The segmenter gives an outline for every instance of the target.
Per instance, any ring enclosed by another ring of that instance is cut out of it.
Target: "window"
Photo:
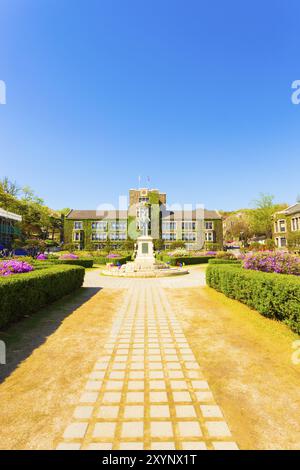
[[[176,226],[177,228],[176,222],[163,222],[162,225],[162,231],[172,231],[176,230]]]
[[[281,237],[280,240],[280,246],[282,247],[286,247],[287,245],[287,241],[285,237]]]
[[[212,221],[208,221],[206,222],[205,223],[205,229],[208,230],[213,230],[213,223]]]
[[[126,231],[127,227],[127,223],[124,221],[120,222],[112,222],[111,224],[111,228],[112,230],[121,231]]]
[[[205,235],[205,241],[209,242],[213,242],[214,240],[214,236],[213,232],[206,232]]]
[[[300,230],[300,217],[295,217],[291,219],[291,227],[292,231],[296,231]]]
[[[113,240],[126,240],[126,233],[111,233],[110,235],[110,239]]]
[[[163,240],[174,241],[176,240],[176,234],[174,233],[162,233],[162,238]]]
[[[197,229],[196,228],[196,223],[191,221],[186,221],[188,222],[183,221],[185,222],[182,222],[182,230],[184,230],[185,232],[185,230],[189,231]]]
[[[182,234],[182,240],[185,241],[195,241],[196,239],[196,234],[193,232],[186,232]]]
[[[103,230],[103,231],[107,229],[107,222],[99,221],[101,222],[92,222],[92,229],[95,230]]]
[[[105,233],[97,232],[93,232],[91,238],[93,241],[102,240],[106,240],[107,238],[107,234]]]
[[[149,201],[149,197],[139,197],[139,202],[142,203],[148,203]]]
[[[73,241],[82,241],[83,237],[81,236],[83,235],[82,232],[74,232],[73,235]]]
[[[284,220],[279,220],[278,222],[279,228],[279,232],[286,232],[286,221]]]
[[[83,228],[83,223],[80,221],[75,221],[74,224],[74,229],[77,230],[82,230]]]

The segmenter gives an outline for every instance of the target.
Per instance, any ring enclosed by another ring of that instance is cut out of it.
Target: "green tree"
[[[251,231],[249,216],[248,211],[241,211],[232,214],[226,218],[225,223],[224,238],[227,242],[235,240],[240,240],[242,235],[245,241],[253,235],[252,229]]]
[[[252,231],[255,235],[260,236],[264,235],[267,238],[272,238],[273,217],[274,213],[286,207],[286,204],[274,204],[274,197],[275,196],[263,193],[260,193],[260,197],[255,201],[255,209],[251,210],[249,214],[250,222],[250,227]]]
[[[8,179],[8,177],[4,177],[0,182],[0,185],[2,189],[5,193],[10,195],[14,197],[18,196],[19,192],[20,192],[20,188],[15,181],[13,182]]]
[[[34,191],[29,187],[31,186],[24,186],[22,189],[23,199],[27,201],[29,201],[33,200],[34,196]]]
[[[170,244],[170,249],[173,250],[177,248],[185,248],[185,242],[181,240],[175,240],[177,241],[172,241]]]
[[[104,246],[104,251],[108,254],[110,253],[112,245],[110,238],[107,238],[107,239]]]
[[[159,251],[162,250],[163,250],[164,246],[164,241],[161,239],[155,239],[153,243],[154,245],[154,249]]]

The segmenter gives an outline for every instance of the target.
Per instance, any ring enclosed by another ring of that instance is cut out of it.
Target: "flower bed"
[[[19,274],[31,272],[34,269],[32,265],[24,261],[22,261],[11,259],[13,260],[9,260],[1,261],[0,264],[0,277],[4,277],[9,276],[16,274]]]
[[[61,260],[77,260],[79,258],[78,255],[76,255],[72,253],[65,253],[67,254],[63,254],[58,258]]]
[[[40,269],[21,275],[14,275],[0,278],[0,328],[21,317],[32,313],[78,288],[82,285],[84,278],[84,269],[79,266],[67,266],[55,266],[44,269]]]
[[[300,278],[296,276],[290,275],[262,272],[244,269],[232,264],[209,264],[206,273],[207,284],[211,287],[223,293],[228,297],[235,299],[243,303],[256,310],[265,316],[271,318],[284,322],[294,331],[300,334]]]
[[[121,255],[115,253],[111,253],[107,255],[108,260],[109,259],[112,259],[121,258]]]
[[[300,258],[290,254],[281,252],[264,252],[260,253],[251,253],[246,255],[243,260],[243,266],[245,269],[252,270],[267,272],[272,273],[287,274],[300,275]]]

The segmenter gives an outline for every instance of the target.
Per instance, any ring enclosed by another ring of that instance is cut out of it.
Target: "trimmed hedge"
[[[98,256],[100,257],[95,256],[93,259],[96,264],[105,265],[108,263],[110,263],[115,265],[119,264],[118,263],[122,265],[126,263],[127,261],[131,261],[132,257],[131,255],[127,255],[119,258],[108,258],[104,256]]]
[[[231,264],[240,265],[242,264],[240,260],[226,259],[213,258],[208,261],[209,264]]]
[[[84,268],[79,266],[67,266],[53,266],[28,273],[12,275],[7,277],[0,277],[0,328],[26,315],[34,312],[82,286],[85,272]]]
[[[228,297],[235,299],[243,303],[256,310],[264,316],[285,322],[296,333],[300,334],[300,278],[296,276],[272,273],[267,273],[249,270],[233,265],[217,265],[209,264],[206,274],[207,285],[223,293]]]
[[[46,262],[44,263],[55,264],[72,265],[81,266],[85,268],[89,268],[93,267],[94,259],[90,258],[85,258],[87,259],[82,258],[74,259],[60,259],[48,258],[50,259],[44,261]],[[43,262],[42,260],[41,263]]]
[[[188,257],[190,256],[182,257],[172,257],[167,255],[163,255],[161,259],[163,262],[168,263],[172,266],[175,266],[180,264],[181,263],[185,263],[183,264],[188,265],[201,264],[208,263],[210,259],[214,258],[209,256],[208,256]]]

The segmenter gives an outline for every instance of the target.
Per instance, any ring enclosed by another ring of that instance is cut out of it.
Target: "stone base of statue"
[[[134,261],[134,265],[136,270],[140,270],[149,268],[153,268],[155,264],[155,260],[153,244],[153,238],[150,236],[143,235],[137,238],[137,249],[136,256]]]
[[[172,267],[160,261],[156,261],[154,253],[153,238],[145,234],[137,238],[135,260],[120,266],[115,266],[108,263],[105,270],[102,272],[104,275],[120,277],[139,277],[146,278],[157,277],[172,276],[188,274],[188,270],[181,267]]]

